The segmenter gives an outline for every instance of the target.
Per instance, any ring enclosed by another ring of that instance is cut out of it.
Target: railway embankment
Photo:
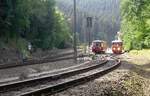
[[[0,59],[2,62],[0,64],[0,83],[5,82],[14,81],[12,80],[20,79],[24,79],[28,78],[29,75],[34,74],[46,72],[54,70],[59,70],[57,69],[65,68],[77,65],[84,62],[84,60],[78,60],[78,64],[74,63],[73,56],[73,50],[71,49],[57,49],[59,50],[47,51],[47,55],[45,50],[43,53],[42,51],[31,54],[33,55],[33,58],[36,58],[37,63],[34,64],[30,63],[32,64],[17,63],[13,63],[16,65],[18,64],[18,66],[15,66],[10,62],[18,62],[19,59],[19,57],[17,61],[17,55],[15,49],[14,51],[10,50],[6,50],[4,52],[1,50],[0,52],[4,54],[1,54],[0,55],[3,58],[0,58]],[[44,61],[44,63],[41,63],[39,60],[41,59],[42,60],[40,61]],[[42,59],[40,58],[46,58],[47,59]],[[7,58],[7,59],[5,62],[4,60]],[[6,51],[6,54],[3,53]],[[16,59],[16,60],[14,59],[15,57]],[[7,61],[8,59],[9,63]],[[70,59],[67,59],[68,58]],[[54,62],[51,62],[52,61]]]
[[[23,59],[34,59],[38,60],[39,59],[48,58],[59,55],[60,54],[69,53],[73,52],[73,49],[70,48],[66,49],[60,49],[44,50],[38,49],[30,53],[29,52],[26,54],[21,53],[20,51],[14,48],[0,48],[0,64],[6,64],[14,62],[22,62]]]

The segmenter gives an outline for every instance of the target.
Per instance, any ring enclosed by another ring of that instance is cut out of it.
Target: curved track
[[[0,90],[1,94],[7,94],[7,92],[19,90],[19,92],[20,94],[15,93],[18,95],[25,96],[40,96],[44,94],[44,96],[48,94],[53,94],[57,92],[61,91],[73,86],[92,80],[109,72],[116,68],[120,65],[120,60],[112,60],[108,62],[107,60],[100,62],[96,61],[88,63],[81,67],[82,66],[74,67],[73,69],[66,71],[64,71],[49,75],[41,77],[35,78],[29,80],[14,82],[9,83],[1,85],[0,86]],[[32,90],[29,90],[30,89]]]
[[[83,64],[76,66],[75,66],[69,69],[63,70],[56,72],[54,72],[50,74],[43,76],[34,78],[26,79],[28,80],[18,81],[5,83],[0,85],[0,92],[7,92],[13,89],[14,91],[14,89],[17,90],[25,86],[27,86],[39,84],[39,82],[45,82],[49,81],[49,82],[60,79],[75,75],[85,72],[87,72],[88,71],[104,65],[107,61],[103,61],[95,63],[97,61],[92,61],[94,62],[88,62],[82,65]]]

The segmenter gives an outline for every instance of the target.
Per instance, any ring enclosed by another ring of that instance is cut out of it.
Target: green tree
[[[0,41],[0,42],[5,41],[3,42],[8,43],[12,42],[14,46],[22,50],[26,49],[27,47],[28,42],[31,42],[34,48],[50,49],[56,47],[60,48],[64,46],[66,42],[68,42],[70,39],[70,31],[65,19],[64,15],[56,9],[55,2],[54,0],[0,0],[0,9],[1,7],[0,14],[0,30],[1,28],[0,35],[0,39],[3,39]]]
[[[150,31],[149,30],[150,26],[147,23],[150,18],[150,14],[148,14],[150,6],[150,1],[148,0],[122,0],[121,3],[121,9],[122,11],[121,16],[122,14],[121,30],[123,33],[124,34],[123,39],[125,47],[126,50],[135,49],[150,48],[149,43],[148,45],[149,40],[149,38],[148,40],[150,34],[149,33]]]
[[[8,43],[8,39],[11,38],[18,38],[21,34],[22,36],[23,32],[29,24],[29,13],[28,9],[29,11],[28,7],[29,9],[28,3],[29,3],[28,1],[30,0],[2,0],[1,3],[2,3],[1,8],[2,6],[2,14],[4,14],[0,16],[0,25],[1,31],[0,35],[1,37],[5,37],[7,40]]]

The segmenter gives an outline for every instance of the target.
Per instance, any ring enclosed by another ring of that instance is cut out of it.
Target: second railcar
[[[105,53],[107,49],[107,45],[106,41],[100,40],[94,40],[92,43],[92,52],[96,54],[98,54]]]
[[[123,42],[118,40],[114,40],[113,42],[112,40],[112,52],[115,54],[121,54],[123,50]]]

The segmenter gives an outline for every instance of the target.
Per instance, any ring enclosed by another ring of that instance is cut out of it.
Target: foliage
[[[10,38],[15,38],[19,36],[24,29],[25,31],[25,28],[29,25],[28,14],[28,1],[30,0],[14,0],[16,1],[12,0],[1,0],[1,6],[0,6],[2,9],[1,14],[3,15],[0,15],[0,30],[1,28],[0,37],[1,37],[5,39],[6,37],[7,43]]]
[[[150,18],[149,12],[150,8],[150,1],[148,0],[122,0],[121,3],[121,9],[122,11],[121,16],[122,14],[121,30],[123,33],[123,37],[122,37],[124,42],[125,50],[135,49],[150,48],[150,43],[149,45],[150,39],[149,40],[150,34],[150,26],[149,22]]]
[[[60,13],[58,9],[55,8],[55,1],[53,0],[1,0],[0,3],[0,30],[1,28],[0,35],[0,39],[9,44],[9,42],[14,42],[16,43],[16,47],[20,47],[17,49],[19,49],[23,50],[26,45],[26,48],[28,43],[25,42],[31,42],[34,48],[50,49],[56,47],[63,47],[64,44],[70,40],[70,31],[65,20],[64,15]],[[21,44],[18,46],[18,43],[23,43],[23,45]]]
[[[56,7],[55,17],[55,21],[56,19],[54,26],[55,24],[54,28],[55,30],[55,34],[56,34],[54,38],[54,43],[56,47],[61,48],[65,47],[64,45],[65,41],[66,43],[69,39],[70,41],[71,35],[69,32],[72,30],[68,29],[70,28],[65,26],[68,26],[67,22],[65,21],[64,14],[62,14]]]

